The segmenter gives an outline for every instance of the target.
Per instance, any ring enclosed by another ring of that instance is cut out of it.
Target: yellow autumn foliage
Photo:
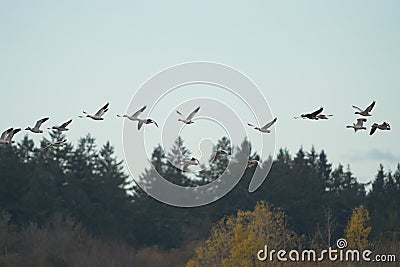
[[[210,267],[226,267],[239,266],[243,267],[252,266],[265,266],[266,262],[262,262],[257,259],[257,252],[266,245],[271,248],[280,249],[297,248],[298,244],[298,239],[295,233],[286,228],[285,215],[282,211],[273,209],[269,206],[267,202],[260,202],[256,204],[254,211],[238,211],[236,216],[227,217],[219,221],[213,228],[210,236],[205,243],[196,249],[194,257],[187,263],[186,267],[201,267],[205,266]],[[283,263],[274,262],[275,266]]]
[[[353,209],[351,217],[345,229],[345,237],[347,241],[349,248],[362,250],[368,248],[368,236],[371,231],[371,227],[368,226],[370,219],[369,212],[363,205],[360,206]]]

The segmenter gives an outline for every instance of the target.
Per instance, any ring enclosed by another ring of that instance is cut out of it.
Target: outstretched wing
[[[9,134],[12,130],[13,132],[13,128],[11,128],[3,132],[0,138],[0,139],[5,140],[5,139]]]
[[[143,125],[144,121],[143,120],[139,120],[138,123],[138,130],[140,130]]]
[[[195,110],[190,113],[186,119],[187,120],[189,121],[192,120],[192,119],[198,111],[199,111],[200,107],[197,107]]]
[[[61,128],[66,128],[72,121],[72,119],[70,119],[70,120],[64,123],[59,127]]]
[[[137,117],[145,110],[147,106],[143,106],[143,107],[131,115],[131,117]]]
[[[360,108],[354,105],[351,106],[361,112],[362,112],[364,111]]]
[[[45,118],[44,118],[40,120],[37,121],[34,127],[35,128],[40,128],[41,124],[48,120],[50,118],[47,117]]]
[[[371,112],[375,104],[375,101],[373,101],[366,109],[367,112]]]
[[[316,116],[323,111],[323,107],[320,107],[319,109],[309,114],[312,116],[315,117]]]
[[[271,127],[277,120],[277,118],[275,118],[275,119],[268,123],[264,126],[263,125],[262,129],[265,130]]]
[[[109,103],[106,103],[103,107],[98,110],[94,116],[96,116],[100,117],[104,115],[108,110]]]
[[[374,134],[375,130],[376,132],[377,127],[373,125],[371,128],[370,133],[370,135]]]
[[[247,123],[248,126],[252,127],[256,127],[256,126],[250,123]]]

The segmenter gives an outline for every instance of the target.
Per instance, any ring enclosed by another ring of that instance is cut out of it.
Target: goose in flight
[[[346,128],[353,128],[355,133],[356,132],[359,130],[366,130],[366,127],[362,126],[364,125],[362,124],[368,120],[364,118],[359,118],[358,120],[357,118],[357,123],[353,123],[353,125],[347,125]]]
[[[45,150],[51,147],[60,147],[64,145],[65,143],[66,145],[67,140],[65,139],[63,140],[62,140],[54,142],[47,142],[47,143],[46,147],[42,148]]]
[[[82,112],[87,115],[86,116],[82,115],[78,117],[82,118],[87,117],[92,119],[95,120],[104,120],[104,118],[102,116],[108,111],[109,103],[106,103],[103,107],[98,110],[94,115],[89,114],[85,111]]]
[[[183,167],[182,171],[186,171],[187,170],[189,166],[199,165],[199,160],[193,157],[189,160],[184,160],[183,163]]]
[[[269,127],[270,128],[277,120],[277,118],[273,119],[273,120],[262,127],[258,127],[252,124],[248,123],[248,125],[251,127],[255,127],[253,128],[263,133],[270,133]]]
[[[72,119],[70,119],[70,120],[58,126],[54,126],[50,128],[46,128],[48,129],[52,129],[57,130],[63,132],[61,131],[66,131],[70,130],[66,127],[72,122]]]
[[[315,120],[324,119],[329,119],[327,118],[334,116],[331,114],[327,115],[323,114],[322,115],[323,107],[320,107],[319,109],[313,112],[309,113],[301,114],[300,116],[294,117],[294,119],[298,119],[299,118]]]
[[[13,136],[21,130],[20,128],[16,129],[11,128],[3,132],[0,138],[0,144],[9,144],[14,143],[16,142],[12,140]]]
[[[33,128],[29,127],[28,127],[24,130],[28,130],[34,133],[43,133],[43,132],[40,128],[43,123],[49,119],[47,116],[46,118],[44,118],[40,120],[38,120]]]
[[[144,124],[149,124],[154,123],[158,128],[158,126],[157,122],[152,119],[149,118],[145,119],[141,119],[137,117],[145,110],[147,106],[143,106],[143,107],[131,115],[130,116],[125,114],[126,115],[117,115],[117,117],[125,117],[132,121],[138,121],[138,129],[139,131]]]
[[[180,121],[186,124],[190,124],[195,123],[192,120],[193,118],[199,110],[201,108],[199,107],[198,107],[193,111],[185,118],[183,114],[179,111],[177,110],[176,112],[183,118],[178,119],[178,121]]]
[[[260,161],[256,160],[248,160],[248,162],[246,168],[251,168],[256,165],[261,168],[262,168],[262,165]]]
[[[374,134],[374,133],[377,129],[382,130],[391,130],[391,128],[389,124],[390,123],[384,122],[381,124],[374,123],[371,127],[370,134],[370,135]]]
[[[353,108],[359,110],[354,113],[357,114],[364,116],[371,116],[370,112],[371,112],[375,104],[375,101],[374,101],[364,110],[363,110],[360,108],[354,105],[352,106]]]
[[[138,117],[146,108],[148,106],[143,106],[143,107],[131,115],[126,115],[128,114],[122,115],[117,115],[117,117],[119,117],[124,118],[124,117],[128,118],[128,119],[133,121],[137,121],[139,120]]]
[[[210,162],[217,160],[215,159],[221,155],[231,155],[231,152],[223,149],[218,149],[220,150],[217,150],[212,153],[210,161],[212,161]]]

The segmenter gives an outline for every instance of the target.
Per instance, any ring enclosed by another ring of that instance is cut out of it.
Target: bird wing
[[[138,130],[140,130],[144,123],[144,121],[143,120],[139,120],[138,123]]]
[[[199,111],[200,107],[197,107],[195,110],[190,113],[186,119],[187,120],[189,121],[192,120],[192,119],[198,111]]]
[[[360,111],[361,112],[362,112],[364,111],[360,108],[354,105],[352,105],[352,107]]]
[[[70,119],[70,120],[64,123],[59,127],[61,128],[66,128],[72,121],[72,119]]]
[[[375,130],[376,132],[377,126],[373,125],[372,125],[370,132],[370,135],[374,134]]]
[[[375,104],[375,101],[373,101],[366,109],[367,112],[371,112]]]
[[[21,128],[17,128],[19,129],[13,129],[9,134],[7,137],[7,138],[11,138],[9,139],[11,140],[15,134],[21,131]]]
[[[183,115],[180,111],[176,110],[176,113],[183,117]]]
[[[12,130],[13,132],[13,128],[11,128],[3,132],[0,138],[0,139],[5,140],[5,139],[9,134]]]
[[[131,117],[137,117],[145,110],[147,106],[143,106],[143,107],[131,115]]]
[[[40,128],[41,124],[48,120],[50,118],[46,117],[48,118],[44,118],[42,119],[37,121],[34,127],[34,128],[38,128],[36,129]]]
[[[322,112],[323,111],[323,107],[320,107],[319,109],[309,114],[314,117],[315,116]]]
[[[247,123],[248,126],[252,127],[256,127],[256,126],[250,123]]]
[[[94,116],[96,116],[100,117],[105,114],[106,111],[107,113],[108,109],[109,103],[106,103],[105,105],[96,112]]]
[[[275,119],[268,123],[264,126],[261,128],[265,130],[271,127],[277,120],[277,118],[275,118]]]

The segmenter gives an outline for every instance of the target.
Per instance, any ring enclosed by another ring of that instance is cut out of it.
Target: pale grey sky
[[[117,155],[122,159],[122,122],[114,116],[125,112],[131,98],[142,83],[156,73],[169,66],[190,61],[211,61],[229,65],[241,71],[254,81],[267,98],[273,114],[279,118],[276,127],[276,147],[287,147],[293,154],[302,146],[308,150],[313,144],[318,151],[324,149],[332,163],[350,164],[355,175],[362,181],[372,180],[380,162],[387,168],[394,169],[400,160],[399,116],[400,60],[400,1],[363,1],[258,1],[238,3],[234,1],[143,1],[139,3],[126,1],[0,1],[0,88],[2,95],[0,130],[12,127],[26,127],[45,115],[52,119],[44,126],[60,123],[70,118],[75,119],[67,136],[74,144],[79,137],[89,133],[96,137],[99,145],[109,139],[116,148]],[[366,107],[374,100],[378,102],[368,123],[387,121],[393,126],[391,132],[378,132],[371,137],[365,132],[355,134],[344,126],[356,120],[351,104]],[[322,106],[335,116],[327,122],[294,120],[293,116]],[[102,123],[77,118],[83,109],[94,112],[109,100],[111,109]],[[24,135],[18,134],[17,141]]]

